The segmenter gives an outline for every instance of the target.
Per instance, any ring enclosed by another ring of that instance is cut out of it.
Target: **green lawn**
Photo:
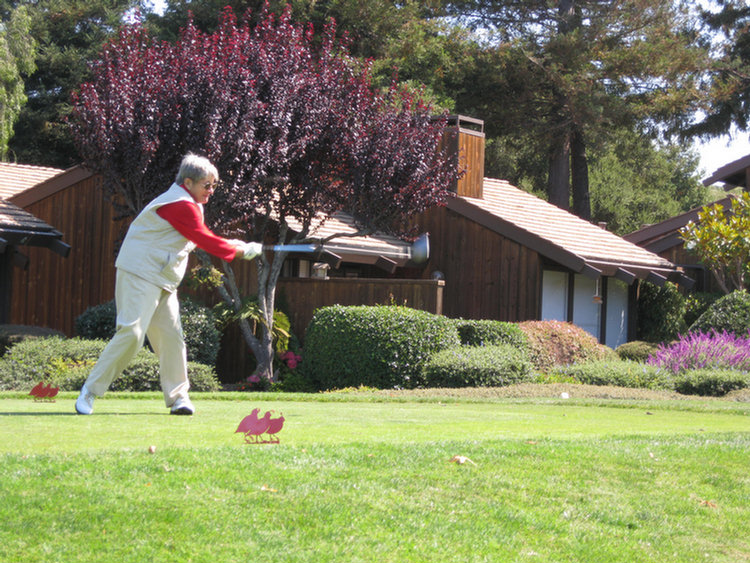
[[[64,394],[54,403],[36,403],[18,394],[0,394],[0,561],[26,562],[263,561],[343,561],[641,562],[750,561],[750,404],[725,401],[658,401],[448,398],[336,395],[294,396],[234,394],[194,395],[197,413],[194,417],[169,417],[158,394],[112,395],[96,402],[93,417],[72,416],[75,394]],[[279,445],[246,445],[235,431],[239,421],[255,407],[284,414],[286,422]],[[466,456],[472,462],[450,463],[455,455]]]

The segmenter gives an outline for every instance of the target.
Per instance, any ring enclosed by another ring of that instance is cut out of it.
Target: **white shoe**
[[[84,415],[89,415],[93,413],[93,404],[96,397],[93,393],[89,392],[85,384],[81,388],[80,394],[75,404],[76,413]]]
[[[195,410],[193,405],[188,397],[179,397],[172,406],[170,413],[176,415],[193,415]]]

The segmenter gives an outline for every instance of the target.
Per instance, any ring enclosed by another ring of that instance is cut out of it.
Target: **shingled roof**
[[[742,187],[746,189],[750,189],[750,154],[723,166],[714,171],[711,175],[703,181],[704,186],[708,186],[718,182],[723,182],[729,190],[734,187]]]
[[[70,250],[69,246],[61,241],[62,234],[45,222],[32,214],[7,201],[0,199],[0,252],[4,252],[7,245],[22,246],[34,246],[45,247],[63,256],[67,256]]]
[[[0,199],[8,199],[53,177],[63,172],[62,169],[4,162],[0,162]]]
[[[485,178],[483,186],[483,195],[481,199],[462,196],[449,199],[448,208],[467,217],[500,234],[531,248],[540,254],[578,273],[594,278],[604,275],[613,276],[630,284],[637,278],[662,283],[667,279],[688,282],[671,262],[624,239],[514,186],[505,181]]]

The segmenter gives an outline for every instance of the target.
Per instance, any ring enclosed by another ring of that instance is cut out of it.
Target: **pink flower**
[[[295,369],[297,366],[297,361],[294,357],[287,359],[287,366],[291,369]]]
[[[257,375],[252,375],[247,378],[248,383],[249,382],[252,383],[256,383],[260,382],[260,377]]]

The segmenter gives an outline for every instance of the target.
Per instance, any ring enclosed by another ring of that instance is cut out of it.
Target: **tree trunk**
[[[548,185],[547,190],[549,202],[563,209],[568,210],[570,205],[570,147],[567,135],[557,139],[557,143],[553,147],[549,162]]]
[[[591,209],[589,188],[588,165],[586,153],[586,146],[581,133],[577,128],[572,135],[571,148],[572,187],[573,205],[573,210],[574,214],[583,219],[591,221]]]

